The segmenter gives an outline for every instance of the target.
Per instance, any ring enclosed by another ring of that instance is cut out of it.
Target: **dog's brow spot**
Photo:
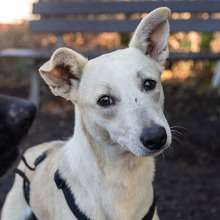
[[[136,104],[138,100],[136,97],[135,100]]]

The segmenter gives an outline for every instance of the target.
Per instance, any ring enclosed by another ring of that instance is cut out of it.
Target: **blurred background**
[[[157,197],[158,210],[161,220],[179,219],[220,220],[220,214],[220,127],[220,96],[218,90],[211,87],[211,80],[215,71],[217,62],[208,60],[202,61],[185,61],[181,60],[166,64],[166,68],[162,76],[165,94],[165,113],[174,135],[172,147],[163,154],[157,158],[157,170],[155,180],[155,185]],[[58,39],[54,34],[39,34],[30,33],[28,29],[28,20],[37,18],[31,14],[33,0],[0,0],[0,50],[7,48],[25,48],[51,50]],[[74,105],[58,97],[52,95],[45,83],[41,80],[40,87],[41,98],[37,116],[27,136],[20,145],[20,152],[33,145],[65,136],[72,136],[74,121]],[[18,97],[28,98],[30,83],[30,74],[27,64],[24,60],[0,58],[0,93]],[[102,33],[97,35],[86,33],[79,33],[64,34],[64,42],[65,46],[81,51],[90,49],[113,50],[126,47],[130,36],[117,33]],[[220,52],[220,32],[208,33],[191,32],[187,33],[179,32],[170,35],[169,47],[170,51],[196,52],[205,51]],[[0,206],[2,206],[3,200],[13,181],[13,175],[10,171],[6,176],[0,179]],[[171,17],[187,19],[191,17],[191,13],[173,13]],[[220,12],[214,15],[220,17]],[[206,12],[202,16],[207,16]]]

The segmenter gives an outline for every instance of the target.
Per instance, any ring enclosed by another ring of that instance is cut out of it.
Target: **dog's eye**
[[[104,96],[100,98],[99,99],[97,103],[99,105],[104,107],[107,106],[114,104],[114,102],[112,98],[108,96]]]
[[[144,83],[144,88],[146,91],[153,90],[156,86],[156,81],[152,80],[146,80]]]

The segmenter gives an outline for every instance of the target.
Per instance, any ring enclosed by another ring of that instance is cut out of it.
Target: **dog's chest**
[[[152,184],[154,168],[154,161],[150,158],[144,159],[140,159],[131,163],[130,158],[125,158],[126,160],[115,161],[113,162],[106,161],[106,166],[102,169],[98,169],[93,161],[87,160],[91,163],[84,163],[84,166],[74,167],[73,165],[79,164],[76,157],[76,160],[72,166],[68,165],[67,167],[71,167],[71,172],[74,179],[70,178],[69,173],[63,167],[63,173],[61,173],[64,179],[68,179],[69,186],[71,186],[71,190],[75,197],[77,204],[83,213],[91,219],[100,220],[113,220],[117,219],[136,220],[142,219],[147,212],[152,202],[153,196]],[[65,205],[67,205],[65,201]]]
[[[89,194],[85,193],[87,196],[83,198],[84,202],[80,204],[84,204],[83,209],[88,216],[93,216],[92,219],[101,220],[124,219],[128,220],[141,219],[147,212],[152,200],[152,195],[148,195],[152,188],[152,182],[145,182],[145,184],[140,183],[134,187],[134,186],[129,187],[122,184],[112,184],[107,180],[102,179],[102,182],[99,183],[99,187],[96,188],[90,184],[91,188],[87,188]]]

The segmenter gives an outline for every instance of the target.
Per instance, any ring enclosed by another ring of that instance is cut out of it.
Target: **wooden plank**
[[[189,52],[190,53],[173,52],[172,54],[171,52],[168,58],[168,60],[172,61],[181,60],[219,60],[220,58],[220,53],[204,52],[197,53],[193,53]]]
[[[192,31],[201,32],[213,32],[220,31],[220,19],[200,19],[192,18],[194,19],[184,20],[170,20],[170,24],[171,32],[188,32]]]
[[[169,61],[186,60],[214,60],[212,61],[219,60],[220,58],[220,53],[204,52],[196,53],[188,52],[190,53],[184,52],[171,52],[169,55],[168,59]],[[97,57],[104,54],[112,52],[113,51],[102,51],[98,50],[100,51],[92,51],[78,52],[80,53],[86,57],[87,57],[90,59]]]
[[[49,59],[52,54],[52,52],[48,51],[39,50],[29,49],[15,48],[11,48],[9,49],[5,49],[0,51],[0,57],[3,58],[8,58],[15,59],[13,58],[29,59],[42,60]]]
[[[33,59],[41,61],[46,60],[47,60],[51,57],[52,53],[52,51],[46,51],[27,49],[7,49],[0,51],[0,57],[3,58],[14,58]],[[181,60],[219,60],[220,58],[220,53],[204,52],[197,53],[193,53],[189,52],[190,53],[180,52],[171,52],[169,56],[168,60],[172,61]],[[77,51],[86,57],[90,59],[97,57],[104,54],[112,52],[113,51],[103,51],[100,50],[96,51],[85,51],[83,52]]]
[[[31,22],[29,27],[30,31],[35,32],[49,32],[63,34],[61,33],[82,32],[95,32],[93,33],[102,32],[112,32],[129,33],[135,30],[140,21],[140,20],[93,20],[84,20],[52,19],[42,19],[40,20],[36,20]],[[220,31],[220,19],[191,19],[187,20],[170,20],[170,24],[171,32],[187,32],[191,31],[204,32],[211,32]]]
[[[40,20],[32,21],[29,26],[29,30],[35,32],[47,32],[60,33],[81,32],[117,32],[119,31],[123,33],[128,33],[134,30],[134,29],[140,21],[115,20],[81,20],[53,19],[42,19]]]
[[[90,1],[82,2],[41,2],[33,4],[33,14],[49,15],[53,15],[80,14],[87,14],[89,13],[94,14],[98,14],[103,13],[101,14],[116,13],[125,13],[129,14],[138,12],[142,13],[143,12],[149,12],[153,10],[158,7],[163,7],[165,6],[170,8],[172,12],[220,12],[220,5],[219,1],[211,0],[204,0],[188,1],[150,1],[128,2],[88,2]]]

